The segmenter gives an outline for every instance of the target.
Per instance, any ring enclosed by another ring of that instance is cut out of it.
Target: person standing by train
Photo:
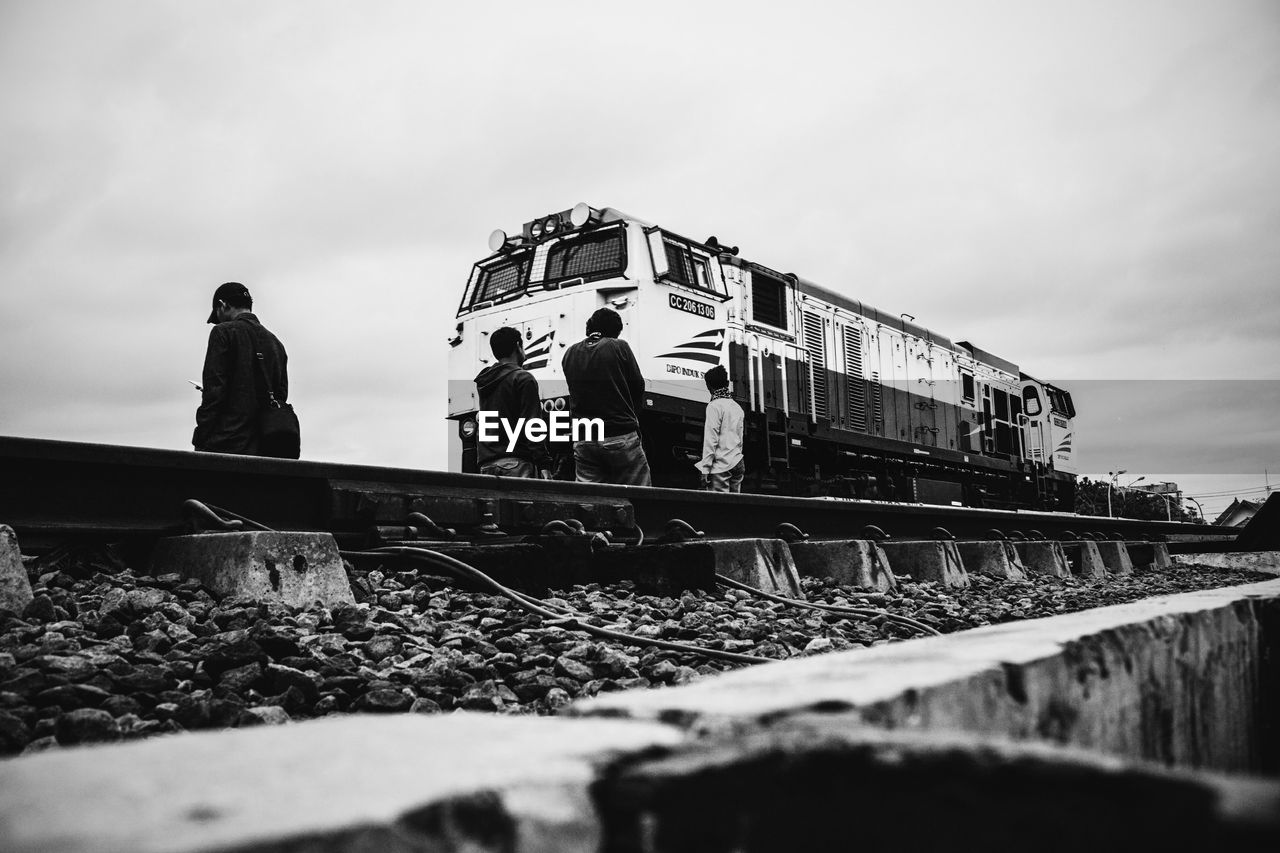
[[[697,465],[702,474],[703,487],[711,491],[740,493],[745,471],[742,448],[743,444],[744,413],[740,405],[732,399],[726,369],[722,366],[716,366],[706,372],[703,378],[712,397],[707,406],[704,428],[703,457]]]
[[[197,411],[192,443],[195,450],[206,452],[298,458],[297,433],[290,447],[274,447],[269,434],[264,445],[263,434],[264,411],[269,399],[277,406],[285,406],[288,395],[287,354],[279,339],[262,325],[252,310],[254,301],[247,288],[239,282],[226,282],[216,289],[207,323],[214,325],[209,337],[200,386],[202,401]]]
[[[577,441],[574,445],[576,481],[651,486],[650,468],[641,442],[638,417],[644,393],[644,380],[635,356],[628,343],[619,339],[623,326],[620,314],[608,308],[599,308],[586,323],[587,338],[567,348],[562,360],[562,368],[570,393],[572,414],[575,419],[599,419],[604,423],[602,440]]]
[[[489,344],[497,363],[483,369],[475,378],[479,399],[479,411],[495,413],[495,418],[510,422],[540,420],[543,414],[537,380],[522,367],[526,356],[520,332],[512,327],[501,327],[491,334]],[[478,438],[476,450],[480,473],[499,476],[550,479],[551,460],[546,440],[533,441],[522,430],[514,445],[499,431],[497,439],[489,442]]]

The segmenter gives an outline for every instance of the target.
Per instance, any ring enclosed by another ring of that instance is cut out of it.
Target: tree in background
[[[1111,488],[1111,510],[1115,517],[1145,520],[1164,520],[1171,516],[1173,521],[1203,522],[1195,510],[1182,507],[1172,496],[1168,496],[1168,515],[1166,509],[1166,499],[1156,494],[1137,489]],[[1075,511],[1079,514],[1105,517],[1108,513],[1107,495],[1108,485],[1106,481],[1093,481],[1086,477],[1077,480]]]

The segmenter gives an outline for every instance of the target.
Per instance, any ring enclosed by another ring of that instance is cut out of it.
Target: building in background
[[[1238,527],[1245,525],[1257,512],[1262,507],[1262,502],[1243,500],[1236,498],[1212,523],[1219,526]]]

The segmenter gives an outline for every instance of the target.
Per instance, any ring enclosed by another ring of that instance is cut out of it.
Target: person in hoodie
[[[562,368],[570,393],[572,413],[575,419],[599,418],[604,424],[603,440],[574,442],[576,481],[647,486],[651,484],[650,470],[640,437],[637,413],[640,409],[644,390],[644,380],[634,354],[628,344],[618,338],[623,326],[620,315],[611,309],[601,308],[594,313],[586,324],[587,338],[569,347],[562,358]]]
[[[497,363],[483,369],[475,378],[481,411],[491,412],[513,424],[519,419],[541,419],[543,413],[537,380],[528,372],[522,369],[525,354],[520,332],[512,327],[501,327],[490,335],[490,347]],[[545,441],[531,442],[522,431],[513,449],[508,451],[509,439],[504,430],[499,430],[497,441],[477,441],[477,461],[480,473],[501,476],[550,479],[551,458]]]

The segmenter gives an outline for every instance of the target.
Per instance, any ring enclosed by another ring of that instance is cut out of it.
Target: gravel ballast
[[[575,699],[607,691],[648,688],[687,682],[743,665],[688,653],[603,641],[520,609],[501,596],[465,591],[393,566],[351,573],[359,605],[306,612],[237,599],[218,600],[196,583],[174,575],[139,577],[108,552],[61,551],[27,563],[35,597],[21,614],[0,610],[0,754],[9,755],[75,744],[116,741],[187,730],[281,723],[338,713],[440,713],[459,709],[519,714],[554,714]],[[768,602],[736,590],[685,593],[678,598],[643,595],[626,584],[573,586],[546,599],[623,632],[778,660],[909,639],[916,631],[880,617],[861,620]],[[1249,571],[1176,565],[1159,571],[1095,581],[1038,577],[1016,583],[973,574],[971,588],[957,591],[905,579],[894,593],[872,595],[823,580],[804,578],[805,593],[812,602],[888,610],[948,633],[989,624],[1056,615],[1155,596],[1255,582],[1271,576]]]

